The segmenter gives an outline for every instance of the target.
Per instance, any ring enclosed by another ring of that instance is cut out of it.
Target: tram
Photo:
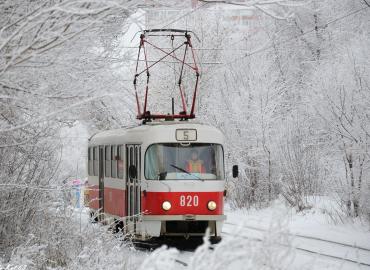
[[[190,37],[189,31],[172,29],[143,30],[140,36],[140,43],[134,83],[138,114],[137,119],[142,120],[142,124],[131,128],[104,131],[91,136],[88,145],[88,163],[89,207],[92,215],[104,222],[113,222],[121,227],[124,232],[139,240],[147,240],[154,237],[182,237],[203,236],[208,228],[211,239],[220,239],[223,223],[226,218],[224,214],[225,179],[224,160],[224,136],[221,131],[214,127],[196,122],[194,111],[198,85],[199,71]],[[160,48],[158,49],[166,55],[159,60],[169,57],[179,60],[181,65],[178,85],[183,108],[181,112],[175,114],[172,104],[172,114],[153,114],[148,111],[149,70],[154,64],[145,63],[144,71],[138,70],[140,59],[140,52],[144,52],[147,62],[147,51],[145,47],[147,42],[146,37],[156,33],[169,36],[172,42],[177,37],[182,36],[186,40],[176,48],[185,47],[184,57],[173,54],[175,50],[167,52]],[[181,83],[182,73],[185,66],[195,72],[195,85],[190,111],[187,107],[184,96],[184,89]],[[147,74],[144,102],[140,103],[137,88],[137,81],[141,74]],[[186,60],[186,55],[191,55],[193,62],[191,66]],[[237,167],[233,167],[233,175],[237,175]],[[191,53],[185,54],[189,48]]]
[[[223,153],[224,136],[218,129],[203,124],[182,122],[168,122],[152,123],[127,129],[121,129],[102,132],[93,136],[89,141],[88,162],[90,192],[89,197],[91,213],[97,216],[102,215],[100,219],[120,221],[126,233],[130,233],[142,240],[162,236],[202,236],[208,227],[212,236],[219,237],[222,230],[222,224],[225,219],[223,198],[225,193],[224,152]]]

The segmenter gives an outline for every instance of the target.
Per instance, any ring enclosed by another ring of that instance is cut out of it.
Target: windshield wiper
[[[200,180],[204,181],[204,179],[202,179],[195,175],[191,173],[184,169],[172,164],[170,164],[170,166],[189,175],[196,177],[199,181]]]

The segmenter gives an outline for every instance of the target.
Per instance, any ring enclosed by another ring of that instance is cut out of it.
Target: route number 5
[[[176,140],[179,141],[196,141],[197,139],[197,130],[195,129],[177,129],[176,132]]]

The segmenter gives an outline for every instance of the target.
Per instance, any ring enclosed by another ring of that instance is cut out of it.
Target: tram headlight
[[[171,203],[168,201],[164,201],[162,204],[162,209],[166,211],[170,210],[171,208]]]
[[[212,211],[216,209],[217,207],[217,206],[216,202],[212,201],[209,201],[207,205],[208,209]]]

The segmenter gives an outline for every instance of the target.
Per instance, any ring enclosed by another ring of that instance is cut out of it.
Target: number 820
[[[197,195],[192,196],[190,195],[184,196],[186,195],[181,195],[180,198],[180,206],[184,207],[185,206],[187,207],[198,206],[199,202],[199,199]]]

